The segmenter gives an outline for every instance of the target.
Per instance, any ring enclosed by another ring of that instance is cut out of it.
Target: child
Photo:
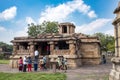
[[[43,61],[40,61],[40,70],[43,70]]]
[[[68,59],[64,58],[64,69],[66,73],[67,67],[67,60]]]
[[[47,70],[46,63],[47,59],[46,61],[46,56],[43,56],[43,66],[44,70]]]
[[[61,70],[62,68],[62,63],[60,59],[60,58],[59,56],[57,60],[58,64],[58,69]]]

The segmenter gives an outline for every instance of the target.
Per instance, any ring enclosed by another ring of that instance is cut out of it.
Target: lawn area
[[[0,64],[9,64],[9,60],[0,60]]]
[[[66,75],[62,73],[56,73],[54,74],[50,73],[38,73],[34,72],[30,73],[22,73],[24,72],[20,73],[4,73],[0,72],[0,80],[66,80]]]

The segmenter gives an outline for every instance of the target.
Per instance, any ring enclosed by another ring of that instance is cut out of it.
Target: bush
[[[0,59],[5,59],[4,54],[2,53],[0,53]]]

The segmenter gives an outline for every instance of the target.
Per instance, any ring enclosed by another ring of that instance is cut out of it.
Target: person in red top
[[[19,63],[19,71],[22,71],[23,69],[23,60],[21,56],[18,63]]]
[[[30,56],[28,58],[28,72],[31,72],[32,70],[32,60]]]

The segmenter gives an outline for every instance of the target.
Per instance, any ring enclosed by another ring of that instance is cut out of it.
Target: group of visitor
[[[32,67],[33,65],[34,71],[37,71],[38,69],[38,65],[41,71],[42,70],[46,70],[47,69],[46,64],[47,61],[46,56],[42,56],[44,57],[41,59],[39,59],[39,54],[38,50],[35,50],[34,54],[34,58],[29,57],[31,56],[26,57],[28,56],[24,56],[24,58],[20,57],[18,64],[19,64],[19,71],[27,72],[25,71],[31,72],[32,71]],[[67,68],[67,59],[62,56],[58,56],[57,63],[57,68],[60,70],[65,70],[66,72]],[[27,69],[29,70],[26,70]]]
[[[41,60],[38,60],[39,54],[37,50],[34,52],[35,55],[33,59],[29,56],[28,57],[26,56],[25,55],[23,59],[21,56],[18,62],[19,66],[18,64],[19,68],[19,71],[27,72],[26,71],[27,68],[29,73],[30,72],[32,71],[32,64],[35,72],[36,70],[37,72],[38,68],[39,64],[38,66],[39,62],[40,61],[40,69],[47,69],[46,64],[46,56],[43,56],[43,59]]]

